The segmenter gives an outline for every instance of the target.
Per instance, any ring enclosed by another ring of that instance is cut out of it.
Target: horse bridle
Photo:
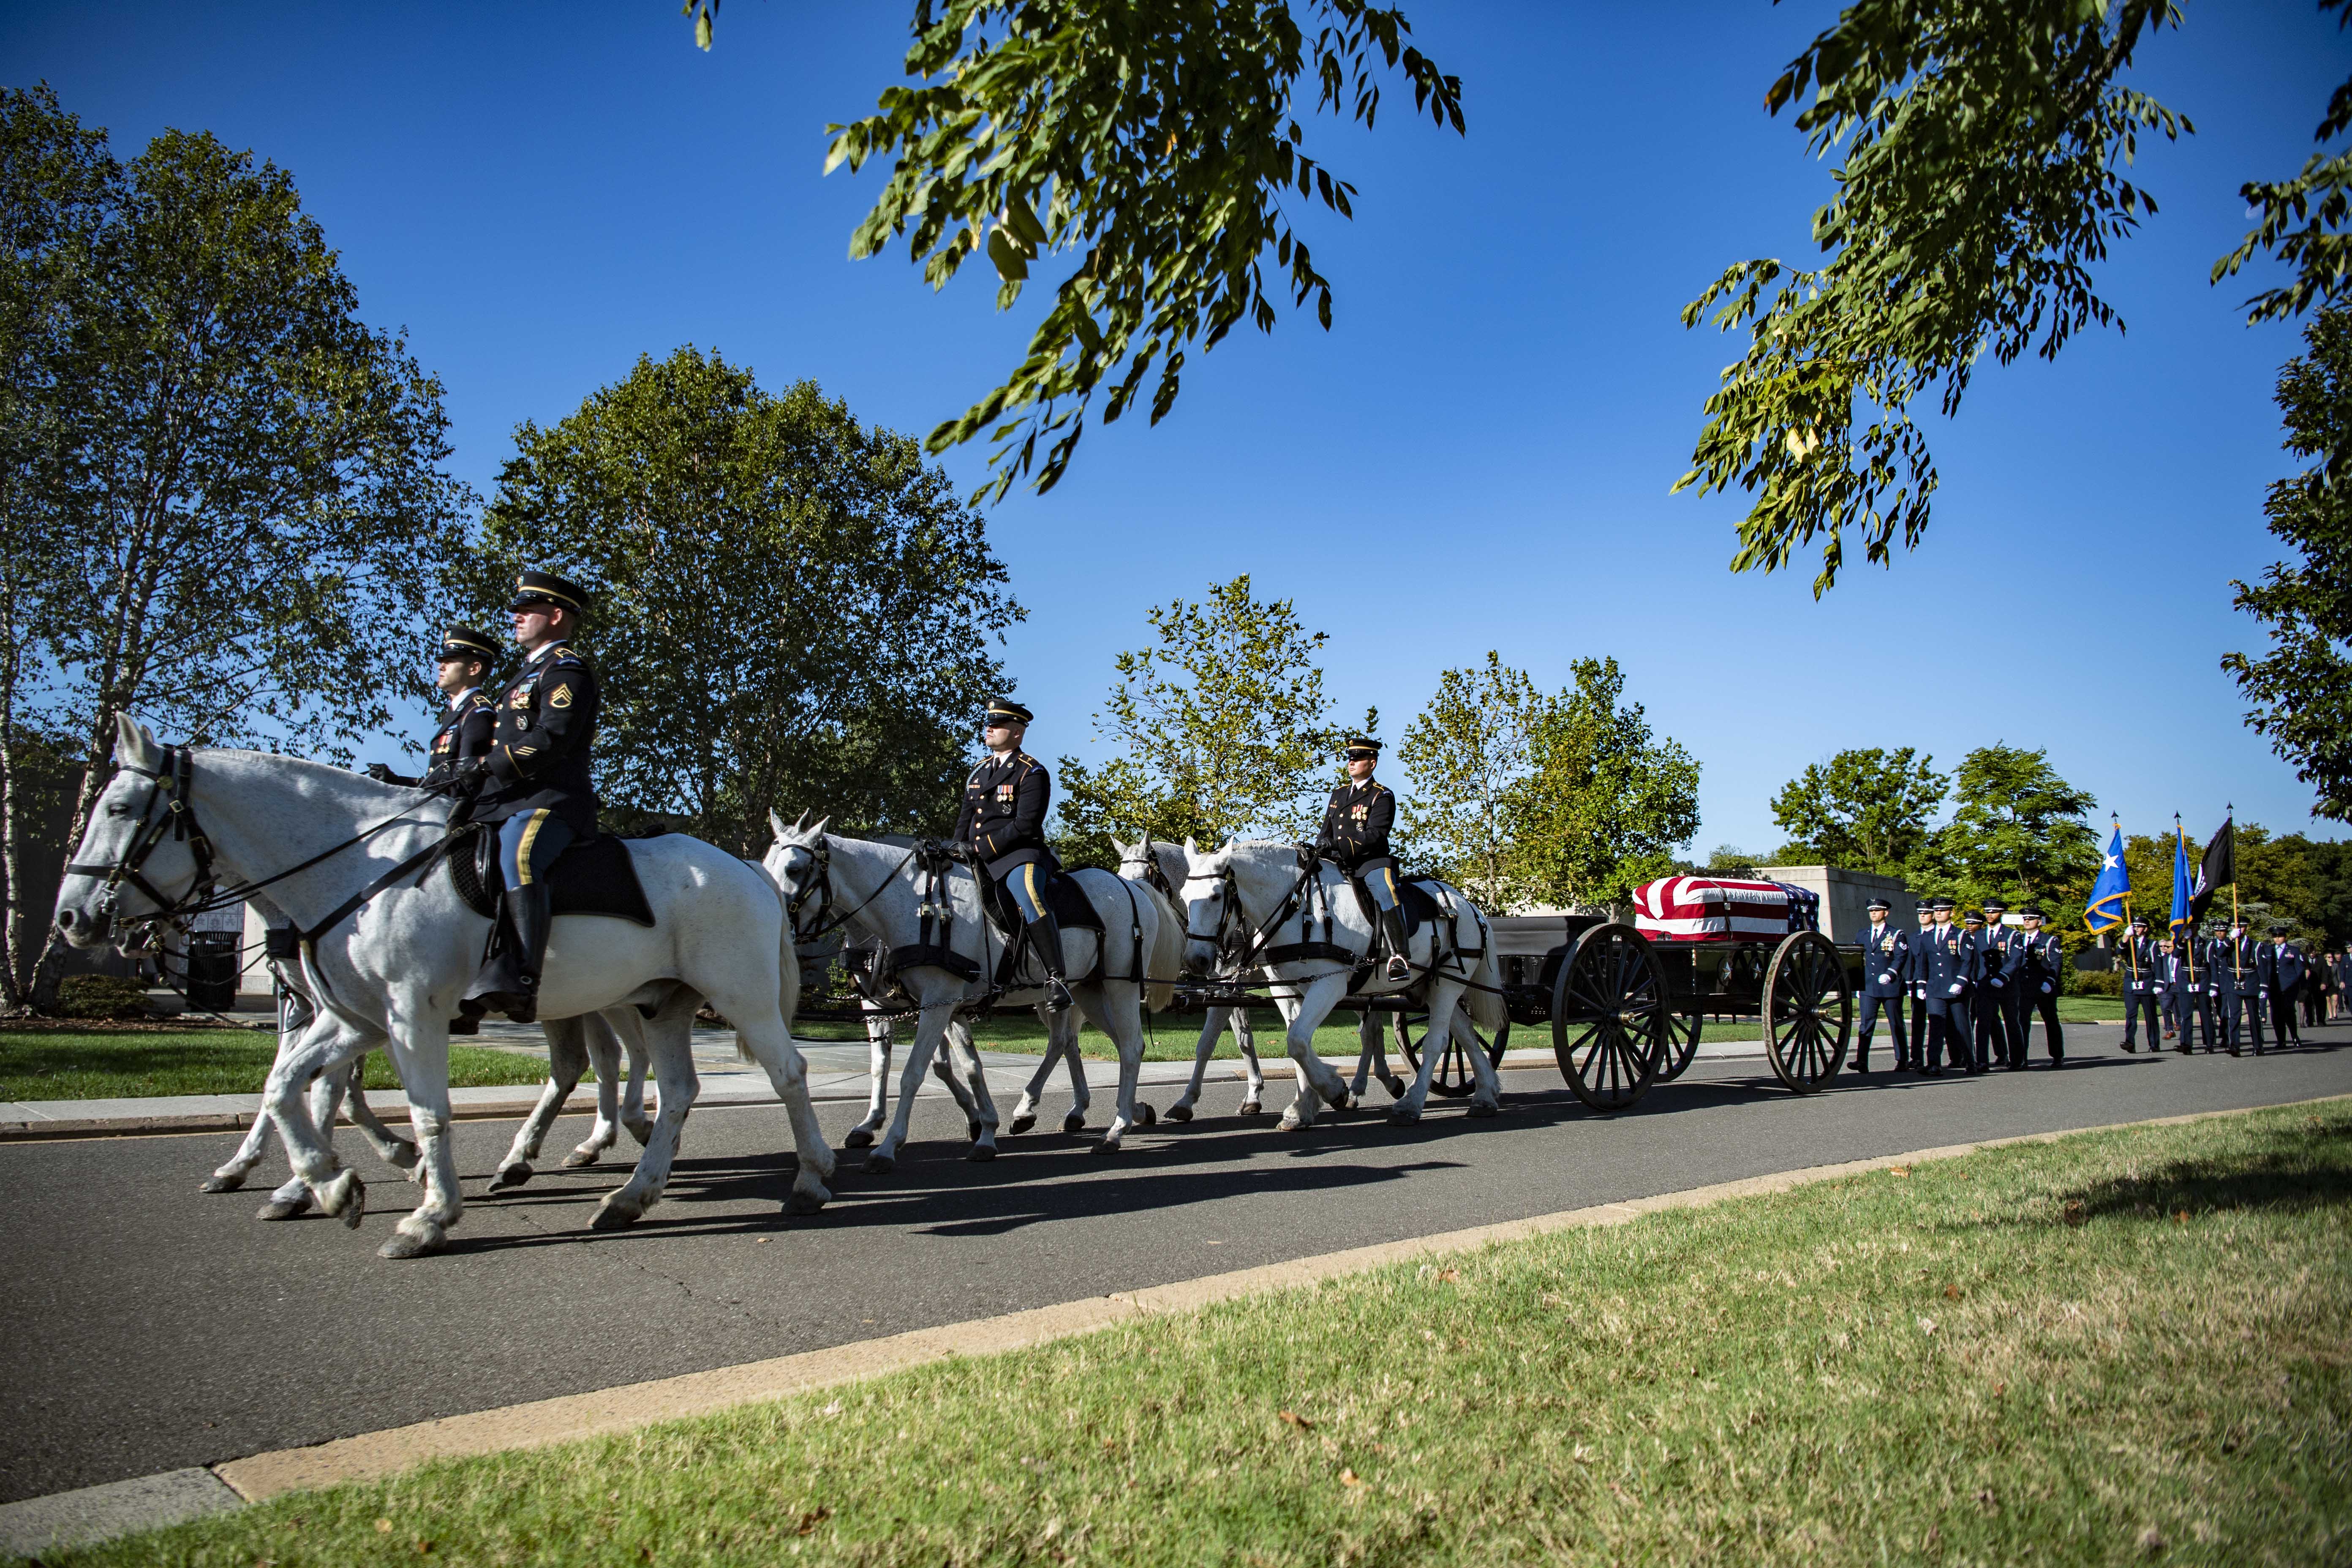
[[[785,908],[796,945],[814,943],[844,926],[896,880],[897,875],[913,861],[923,847],[919,844],[879,882],[874,891],[856,905],[836,915],[828,915],[834,898],[829,847],[821,837],[813,842],[787,844],[786,850],[800,849],[809,851],[818,869],[806,887],[786,896]],[[802,911],[813,895],[823,893],[819,902],[821,922],[814,931],[804,931],[801,926]]]
[[[120,768],[154,780],[131,845],[112,866],[68,862],[64,873],[100,879],[104,882],[100,909],[102,930],[111,930],[117,917],[121,889],[126,882],[156,906],[154,913],[131,916],[127,923],[142,924],[172,920],[213,907],[213,845],[195,820],[191,796],[192,765],[189,748],[165,746],[160,768],[149,769],[131,763],[121,763]],[[168,833],[173,841],[189,844],[197,871],[189,891],[177,900],[168,899],[145,877],[143,866]]]

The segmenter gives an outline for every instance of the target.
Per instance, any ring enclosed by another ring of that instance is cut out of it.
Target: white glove
[[[1964,990],[1964,985],[1959,983],[1955,983],[1949,986],[1948,994],[1955,997],[1961,995]]]
[[[1997,976],[1990,979],[1990,985],[1995,988],[2000,988],[2005,986],[2005,980]]]
[[[1885,972],[1880,974],[1878,978],[1879,983],[1883,984],[1891,984],[1895,983],[1895,977],[1891,972]]]
[[[2046,980],[2042,983],[2041,989],[2044,994],[2048,994],[2052,992],[2053,988],[2052,982]]]

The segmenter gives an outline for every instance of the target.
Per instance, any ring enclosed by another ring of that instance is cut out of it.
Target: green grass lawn
[[[276,1035],[254,1031],[219,1029],[183,1031],[58,1031],[0,1029],[0,1100],[29,1101],[260,1091],[275,1053]],[[457,1086],[539,1083],[547,1076],[543,1058],[455,1045],[450,1051],[451,1084]],[[385,1054],[374,1051],[367,1058],[366,1082],[370,1089],[393,1089],[400,1087]]]
[[[2343,1563],[2352,1545],[2352,1105],[2337,1102],[2020,1146],[1444,1258],[587,1443],[430,1467],[388,1481],[310,1493],[50,1561],[121,1564],[625,1563]]]

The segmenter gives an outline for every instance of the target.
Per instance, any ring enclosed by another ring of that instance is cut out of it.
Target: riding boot
[[[1380,925],[1390,952],[1385,970],[1385,979],[1391,984],[1404,984],[1412,979],[1412,973],[1409,956],[1410,943],[1402,910],[1392,908],[1380,910]]]
[[[1048,909],[1028,925],[1029,935],[1047,976],[1046,986],[1049,1010],[1058,1013],[1068,1010],[1074,1004],[1067,984],[1061,932],[1055,917]]]
[[[536,1021],[536,994],[551,919],[547,886],[541,881],[505,889],[501,901],[501,931],[498,947],[459,1004],[462,1014],[476,1018],[488,1012],[502,1011],[514,1022],[527,1024]]]

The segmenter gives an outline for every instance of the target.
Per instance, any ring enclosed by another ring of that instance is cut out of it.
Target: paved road
[[[668,1200],[631,1232],[593,1237],[582,1226],[614,1173],[545,1172],[520,1194],[472,1204],[446,1257],[393,1265],[373,1256],[413,1190],[367,1164],[373,1209],[359,1235],[322,1218],[264,1226],[248,1217],[264,1192],[203,1196],[195,1185],[236,1142],[215,1134],[0,1145],[0,1502],[516,1402],[658,1377],[1336,1249],[1821,1163],[1985,1138],[2352,1092],[2352,1027],[2319,1031],[2305,1052],[2262,1058],[2121,1055],[2118,1030],[2076,1026],[2067,1069],[1936,1080],[1846,1076],[1837,1090],[1798,1100],[1745,1062],[1704,1062],[1622,1118],[1587,1114],[1548,1072],[1512,1072],[1506,1116],[1475,1123],[1449,1107],[1411,1129],[1360,1112],[1295,1135],[1231,1117],[1238,1086],[1213,1089],[1204,1121],[1137,1133],[1117,1160],[1094,1157],[1082,1140],[1031,1134],[991,1166],[961,1162],[961,1128],[944,1101],[926,1104],[899,1171],[868,1178],[845,1161],[834,1206],[810,1220],[782,1218],[782,1114],[771,1105],[698,1112]],[[511,1130],[481,1122],[457,1133],[469,1192],[479,1194]],[[860,1109],[834,1103],[820,1111],[836,1138]],[[585,1122],[568,1119],[549,1146],[568,1148]]]

